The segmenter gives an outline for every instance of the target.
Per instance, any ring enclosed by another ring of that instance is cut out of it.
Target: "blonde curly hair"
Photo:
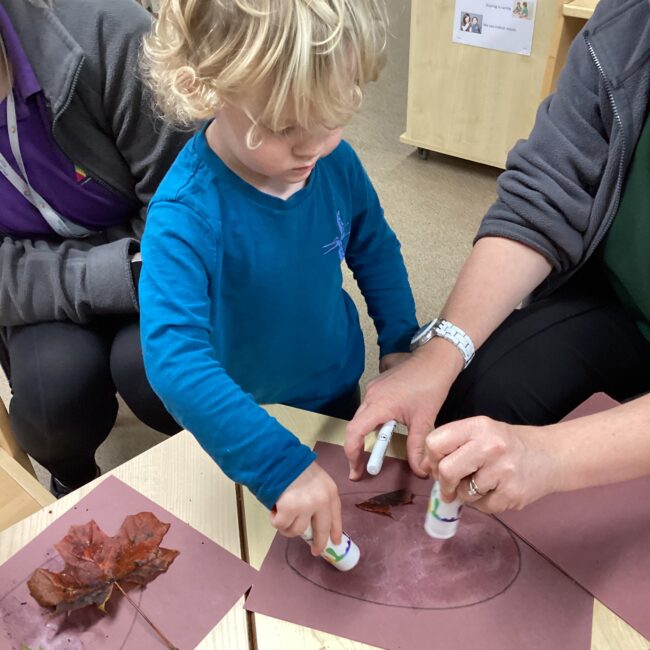
[[[317,123],[332,127],[344,125],[360,106],[365,83],[376,79],[383,65],[387,31],[387,20],[383,0],[164,0],[155,26],[144,42],[142,65],[145,79],[152,89],[160,110],[169,121],[182,125],[211,118],[224,102],[239,103],[250,92],[264,91],[264,107],[259,115],[251,115],[247,106],[242,106],[255,125],[262,124],[269,129],[278,130],[287,113],[304,129]]]

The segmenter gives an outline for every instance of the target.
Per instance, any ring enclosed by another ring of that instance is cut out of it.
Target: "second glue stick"
[[[442,500],[438,481],[434,481],[430,499],[425,519],[424,528],[428,535],[437,539],[449,539],[455,535],[458,527],[458,522],[460,518],[463,505],[462,501],[457,499],[450,503],[447,503]]]
[[[336,546],[328,536],[327,544],[320,556],[340,571],[348,571],[354,568],[360,560],[360,551],[358,547],[345,532],[343,532],[341,543]],[[313,531],[310,525],[303,534],[302,537],[307,543],[311,544],[313,537]]]

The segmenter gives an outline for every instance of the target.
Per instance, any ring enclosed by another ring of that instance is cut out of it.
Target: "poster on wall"
[[[538,0],[456,0],[452,41],[457,43],[530,56],[534,28],[536,7]]]

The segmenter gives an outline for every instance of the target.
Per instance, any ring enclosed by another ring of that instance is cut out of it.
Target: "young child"
[[[356,308],[342,286],[342,261],[352,270],[377,329],[382,371],[397,362],[417,328],[414,303],[397,239],[386,222],[375,191],[350,145],[341,140],[342,127],[359,107],[364,85],[378,76],[386,37],[384,8],[378,0],[167,0],[145,48],[145,71],[162,109],[169,118],[184,122],[214,118],[184,147],[150,204],[142,251],[143,269],[139,285],[144,359],[149,381],[173,416],[189,430],[229,477],[247,486],[266,507],[273,508],[272,522],[284,535],[301,535],[311,522],[314,532],[313,553],[322,551],[329,533],[336,544],[341,534],[340,502],[334,482],[315,462],[315,454],[257,405],[261,403],[280,403],[350,419],[359,403],[358,383],[364,367],[364,346]]]

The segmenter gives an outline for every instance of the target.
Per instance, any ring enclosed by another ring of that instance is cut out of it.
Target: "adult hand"
[[[292,537],[302,535],[311,523],[313,531],[313,540],[311,544],[312,555],[317,556],[325,549],[329,536],[335,545],[341,543],[342,528],[341,515],[341,504],[336,485],[332,479],[315,461],[297,477],[282,493],[271,513],[271,523],[283,536]]]
[[[391,369],[396,367],[411,357],[411,353],[390,353],[380,358],[379,365],[379,372],[383,373]]]
[[[140,252],[136,252],[131,259],[130,263],[130,267],[133,284],[136,292],[136,296],[139,295],[139,281],[141,273],[142,267],[142,257]]]
[[[512,509],[520,509],[539,498],[558,489],[559,461],[545,445],[546,438],[544,429],[540,427],[516,426],[498,422],[486,417],[474,417],[444,425],[429,434],[426,439],[426,458],[422,466],[439,482],[443,500],[448,501],[458,498],[471,503],[480,511],[492,513]],[[469,485],[472,477],[480,494],[469,496]]]
[[[389,420],[394,420],[408,426],[407,450],[409,465],[416,475],[423,477],[427,475],[421,468],[424,451],[424,439],[433,428],[435,419],[453,381],[463,366],[462,358],[455,347],[442,339],[438,339],[417,350],[398,366],[387,371],[369,383],[364,399],[353,419],[347,426],[344,447],[350,468],[349,479],[359,480],[364,473],[363,453],[365,436]]]

